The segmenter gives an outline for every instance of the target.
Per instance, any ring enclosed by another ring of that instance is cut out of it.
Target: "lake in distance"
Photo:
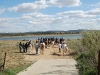
[[[47,38],[51,37],[58,38],[71,39],[79,39],[77,38],[81,39],[82,37],[82,35],[80,34],[67,34],[65,35],[42,35],[30,36],[19,36],[15,37],[17,36],[12,37],[14,36],[10,37],[0,37],[0,40],[36,40],[38,38],[46,38],[47,36]]]

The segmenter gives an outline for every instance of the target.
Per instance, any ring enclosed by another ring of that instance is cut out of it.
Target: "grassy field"
[[[6,62],[5,69],[4,73],[1,74],[1,71],[0,74],[1,75],[17,75],[15,74],[22,70],[29,66],[29,65],[33,63],[34,62],[31,62],[24,60],[24,53],[19,53],[19,46],[18,46],[20,41],[0,41],[0,66],[3,62],[4,55],[5,51],[7,53]]]

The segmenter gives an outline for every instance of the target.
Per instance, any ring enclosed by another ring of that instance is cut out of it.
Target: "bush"
[[[97,70],[93,69],[89,69],[88,71],[87,69],[87,73],[86,71],[84,75],[96,75],[97,74]]]
[[[86,31],[82,33],[83,35],[82,42],[81,40],[82,45],[81,43],[82,46],[78,45],[79,48],[77,50],[78,54],[77,52],[78,56],[77,60],[78,62],[77,66],[80,70],[80,75],[96,75],[97,73],[98,58],[98,52],[100,48],[100,31],[95,31],[89,30],[91,31]]]

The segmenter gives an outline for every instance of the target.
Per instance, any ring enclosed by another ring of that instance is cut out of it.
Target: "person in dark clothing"
[[[25,45],[25,52],[27,52],[28,48],[28,42],[26,42]]]
[[[43,39],[41,37],[40,42],[41,43],[43,43]]]
[[[22,46],[23,48],[23,52],[25,52],[25,46],[24,42]]]
[[[20,51],[19,52],[21,53],[23,49],[22,43],[20,41],[19,45],[19,49]]]

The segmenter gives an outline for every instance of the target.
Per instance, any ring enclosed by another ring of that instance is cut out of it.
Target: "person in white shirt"
[[[35,44],[34,47],[35,45],[36,54],[38,54],[38,51],[39,45],[37,40]]]
[[[59,42],[58,46],[59,50],[60,53],[61,51],[61,46],[62,46],[60,42]]]

